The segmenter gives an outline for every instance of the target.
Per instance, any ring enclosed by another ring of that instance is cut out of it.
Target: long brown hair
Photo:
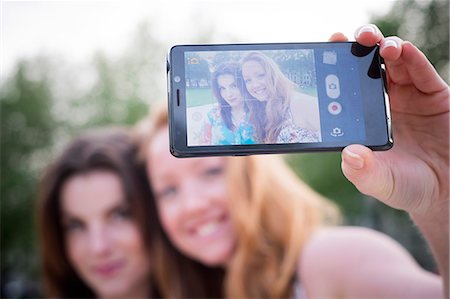
[[[157,224],[156,220],[151,218],[149,210],[152,203],[149,186],[145,173],[145,166],[136,159],[137,148],[135,140],[130,131],[123,128],[107,128],[89,131],[74,139],[54,162],[48,168],[41,179],[38,197],[37,213],[38,229],[38,235],[40,243],[45,291],[48,297],[69,298],[82,298],[95,297],[94,291],[88,287],[75,270],[68,258],[65,246],[61,212],[61,190],[65,182],[73,176],[101,169],[115,172],[121,179],[126,197],[130,205],[131,212],[139,228],[146,247],[150,250],[153,234],[151,230]]]
[[[227,62],[219,65],[211,75],[211,84],[213,93],[217,100],[221,116],[227,128],[232,131],[236,129],[232,121],[232,108],[228,102],[223,98],[221,93],[221,89],[218,82],[219,77],[225,75],[230,75],[234,78],[236,87],[240,90],[244,106],[244,110],[247,112],[248,108],[244,101],[245,91],[244,83],[243,81],[239,64],[235,62]]]
[[[296,176],[281,158],[273,156],[228,157],[227,174],[230,192],[230,214],[237,233],[237,246],[223,280],[224,288],[217,297],[226,296],[230,298],[286,298],[290,296],[293,282],[295,278],[300,253],[307,238],[321,225],[327,221],[332,222],[338,219],[339,214],[336,207],[310,188]],[[183,272],[184,263],[196,263],[182,255],[171,246],[176,255],[160,255],[155,269],[157,278],[164,295],[171,297],[185,297],[191,285],[186,279],[187,272]],[[159,130],[167,126],[168,118],[166,109],[161,106],[148,118],[137,127],[142,134],[142,157],[144,160],[153,136]],[[206,285],[210,285],[211,278],[206,275],[202,278],[199,270],[195,279]]]

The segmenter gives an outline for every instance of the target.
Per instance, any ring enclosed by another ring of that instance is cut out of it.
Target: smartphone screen
[[[374,149],[389,149],[392,145],[388,100],[382,76],[383,71],[377,47],[367,48],[352,42],[338,43],[258,44],[236,45],[197,45],[172,47],[169,56],[168,69],[171,151],[177,156],[234,155],[331,150],[338,150],[352,143],[364,144]]]

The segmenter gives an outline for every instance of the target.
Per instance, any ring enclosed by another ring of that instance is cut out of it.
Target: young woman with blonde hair
[[[299,253],[308,237],[326,221],[332,222],[338,218],[337,208],[300,181],[282,160],[275,156],[254,156],[235,158],[176,159],[168,153],[167,124],[167,111],[161,107],[152,116],[151,131],[143,132],[144,122],[140,127],[144,141],[142,153],[148,158],[148,173],[155,197],[161,223],[169,240],[184,255],[213,269],[219,267],[226,268],[224,287],[229,298],[286,298],[292,294],[292,283],[295,279]],[[179,287],[174,288],[172,284],[182,283],[184,275],[182,263],[174,262],[175,257],[165,254],[165,258],[161,258],[161,253],[168,250],[161,248],[154,258],[162,263],[155,271],[160,274],[159,281],[165,296],[172,298],[186,297],[189,293],[183,293]],[[204,285],[208,284],[208,277],[204,277]],[[173,277],[179,277],[180,283]]]
[[[267,143],[320,142],[320,125],[318,99],[314,97],[296,91],[297,86],[283,74],[279,67],[272,59],[260,52],[251,52],[242,58],[241,62],[242,74],[246,87],[251,96],[261,102],[265,103],[264,121],[254,122],[261,125],[256,129],[261,138]],[[252,119],[261,117],[260,111],[254,111]]]
[[[437,105],[424,105],[430,110],[441,109],[442,114],[430,114],[424,123],[416,117],[410,119],[394,118],[402,129],[397,136],[398,143],[391,151],[377,155],[361,145],[352,145],[344,149],[342,167],[345,175],[361,190],[397,208],[407,211],[423,233],[432,249],[443,279],[420,268],[406,251],[393,240],[384,235],[368,229],[344,227],[326,228],[323,224],[329,215],[334,215],[332,206],[298,179],[279,158],[263,156],[235,158],[216,157],[178,160],[169,154],[167,111],[156,113],[143,139],[143,154],[147,161],[147,171],[154,194],[160,222],[169,244],[187,261],[198,263],[210,270],[224,268],[222,295],[233,298],[441,298],[448,290],[448,184],[448,143],[442,143],[442,138],[448,138],[448,115],[449,89],[419,50],[408,43],[402,44],[399,38],[383,38],[375,26],[367,24],[358,31],[357,40],[368,47],[380,41],[382,54],[391,70],[391,78],[408,74],[409,88],[422,89],[422,93],[416,93],[417,98]],[[184,291],[189,290],[189,273],[182,271],[184,263],[180,260],[161,259],[157,270],[159,283],[166,297],[188,297]],[[428,152],[422,152],[416,145],[420,136],[415,125],[409,126],[411,120],[417,125],[427,123],[428,129],[443,137],[430,139],[430,146],[439,147],[431,161]],[[398,109],[411,109],[399,103],[410,99],[411,93],[398,91],[393,97]],[[209,286],[210,275],[203,275],[205,285]],[[201,281],[202,274],[197,272],[196,281]],[[411,173],[411,164],[415,165],[417,172]],[[162,266],[170,262],[170,271]],[[408,72],[421,67],[422,72]],[[333,39],[343,39],[342,35],[335,35]],[[447,167],[435,168],[443,163]]]

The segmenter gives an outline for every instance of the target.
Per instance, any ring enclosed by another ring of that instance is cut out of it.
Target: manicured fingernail
[[[358,170],[363,168],[364,166],[364,159],[359,155],[353,152],[348,149],[344,149],[345,154],[344,155],[343,157],[346,163],[352,168]]]
[[[384,48],[391,47],[398,48],[398,45],[396,41],[391,39],[386,39],[384,42],[383,46]]]
[[[366,25],[362,27],[358,30],[358,31],[355,37],[357,38],[358,37],[363,33],[365,32],[369,32],[375,34],[376,32],[375,28],[373,28],[375,27],[370,25]]]

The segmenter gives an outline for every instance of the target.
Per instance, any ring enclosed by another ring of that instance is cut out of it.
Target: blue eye
[[[167,199],[172,197],[176,195],[177,191],[177,188],[173,186],[169,186],[169,187],[163,189],[157,196],[158,199]]]
[[[209,168],[204,171],[204,175],[210,177],[219,175],[223,173],[223,167],[211,167],[213,168]]]
[[[81,221],[74,219],[70,219],[72,220],[68,220],[64,225],[64,230],[67,232],[72,232],[79,231],[83,229],[84,229],[84,225]]]
[[[122,207],[113,211],[111,215],[113,219],[119,219],[121,220],[128,219],[132,218],[132,214],[129,208]]]

